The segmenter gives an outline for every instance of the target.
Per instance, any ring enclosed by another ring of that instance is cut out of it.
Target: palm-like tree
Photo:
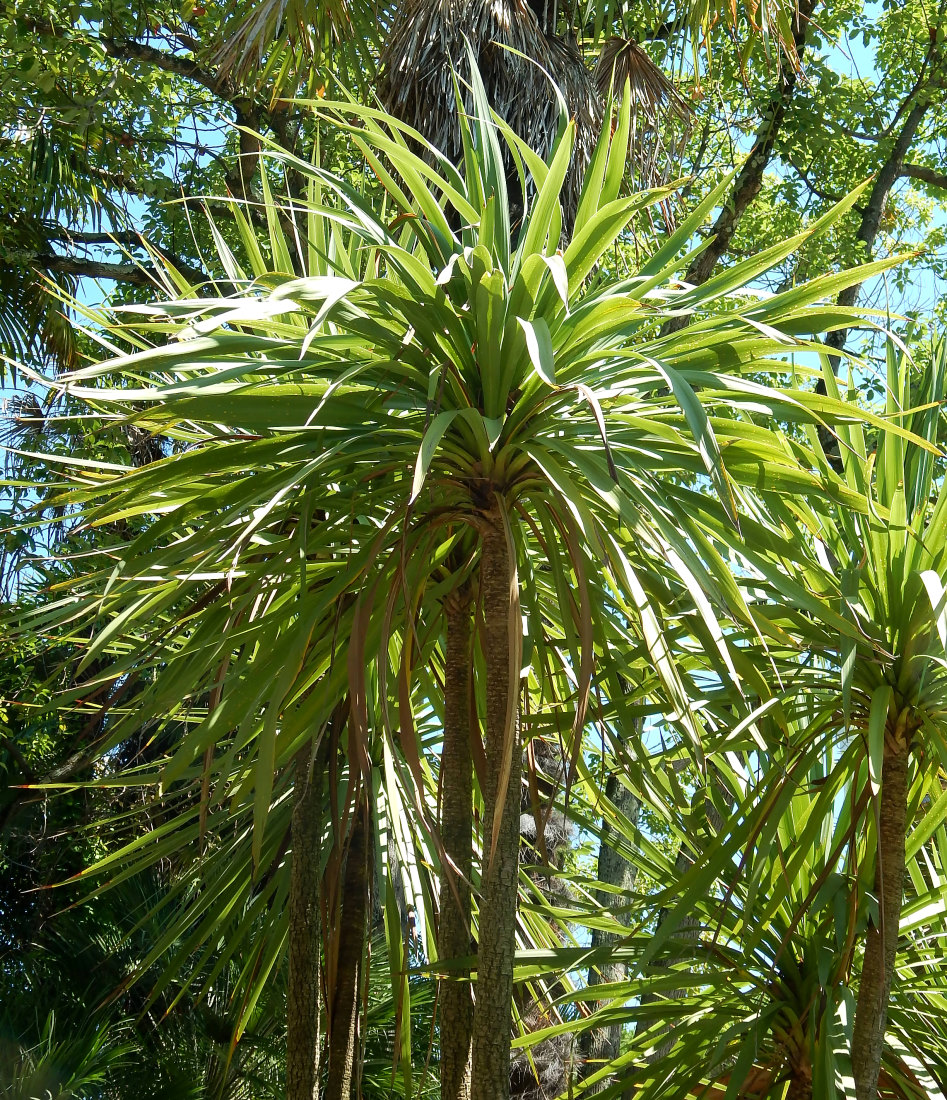
[[[255,912],[284,898],[289,779],[309,746],[324,741],[341,700],[349,703],[333,763],[343,790],[328,827],[340,854],[356,835],[351,822],[382,774],[391,838],[404,839],[397,817],[410,811],[418,827],[430,827],[430,776],[416,719],[432,707],[445,720],[466,701],[471,666],[443,654],[444,612],[470,583],[478,595],[478,647],[470,653],[486,740],[477,777],[481,800],[478,991],[472,1041],[473,1093],[503,1095],[508,1088],[521,770],[519,720],[524,612],[536,689],[573,678],[558,694],[571,713],[571,754],[577,762],[595,663],[618,667],[613,639],[632,637],[654,667],[649,682],[691,743],[700,735],[690,702],[696,687],[671,656],[676,639],[699,637],[723,679],[735,673],[713,606],[747,619],[746,605],[704,532],[736,520],[744,482],[765,478],[774,493],[834,482],[833,472],[808,472],[799,447],[752,421],[761,413],[813,423],[817,414],[850,416],[841,401],[765,389],[755,378],[823,318],[814,302],[855,274],[818,281],[763,301],[731,294],[799,243],[780,245],[694,290],[669,288],[680,255],[715,195],[626,279],[600,273],[598,265],[640,211],[663,194],[620,195],[632,113],[629,100],[598,140],[578,200],[570,244],[561,248],[562,198],[576,135],[568,121],[546,161],[496,118],[473,69],[473,117],[462,116],[464,171],[437,156],[410,127],[365,108],[321,106],[335,126],[348,130],[388,193],[384,217],[343,179],[276,153],[311,182],[297,252],[311,257],[308,277],[267,276],[256,283],[220,242],[229,279],[250,284],[242,296],[177,300],[147,308],[145,322],[114,327],[113,338],[142,349],[75,372],[64,384],[78,400],[182,441],[186,449],[136,472],[63,462],[75,479],[60,498],[94,526],[135,514],[152,517],[136,540],[75,580],[32,623],[91,633],[84,662],[111,656],[110,667],[81,688],[138,685],[133,708],[114,710],[103,752],[146,723],[186,720],[188,728],[161,771],[183,814],[166,823],[154,852],[140,839],[104,865],[180,852],[182,841],[209,844],[180,957],[206,942],[241,897]],[[531,201],[521,225],[513,227],[502,141]],[[278,922],[246,984],[257,991],[278,958],[282,928]],[[273,255],[289,271],[289,246],[269,200]],[[669,315],[682,310],[699,318],[684,337],[662,330]],[[458,672],[439,700],[428,669],[441,661]],[[406,865],[436,862],[422,841],[409,841],[400,855]],[[683,485],[691,477],[706,477],[715,495],[699,495]],[[179,925],[154,946],[153,959],[173,946]],[[827,323],[851,323],[833,309]]]
[[[884,1050],[887,1008],[895,972],[912,789],[926,788],[941,756],[947,703],[945,668],[945,527],[947,511],[941,471],[945,372],[943,348],[937,348],[922,371],[889,348],[886,407],[870,427],[839,425],[838,432],[844,480],[851,497],[844,506],[823,501],[804,514],[808,536],[772,545],[771,556],[747,554],[748,568],[770,601],[753,606],[759,631],[778,648],[790,637],[796,638],[792,691],[802,691],[810,717],[806,730],[812,747],[852,741],[861,751],[840,753],[836,766],[849,769],[866,836],[854,867],[866,925],[852,1040],[852,1067],[858,1100],[874,1099]],[[791,512],[776,508],[777,523],[785,523]],[[826,381],[829,394],[839,396],[833,377]],[[800,663],[799,653],[813,655]]]
[[[635,1021],[638,1027],[619,1058],[595,1071],[585,1087],[594,1093],[599,1080],[618,1074],[622,1091],[634,1086],[641,1097],[689,1097],[715,1085],[721,1095],[812,1097],[852,1094],[856,995],[849,985],[865,923],[864,899],[851,889],[864,843],[860,817],[869,793],[859,794],[857,775],[861,746],[852,741],[840,759],[831,739],[813,742],[810,722],[819,709],[813,702],[788,725],[759,714],[740,731],[724,727],[710,744],[719,763],[714,798],[729,806],[700,862],[676,884],[657,849],[637,841],[635,825],[610,808],[615,837],[642,873],[685,893],[687,912],[702,932],[665,940],[654,954],[653,916],[668,888],[650,896],[625,890],[620,900],[636,919],[615,953],[631,977],[589,987],[569,997],[602,1006],[581,1025],[589,1029]],[[943,1027],[930,1021],[938,1010],[926,980],[944,930],[942,853],[928,841],[935,824],[929,822],[911,842],[898,976],[892,991],[890,1037],[883,1054],[879,1095],[914,1100],[940,1096],[936,1082],[943,1079]],[[674,815],[672,832],[693,848],[698,839],[697,821]],[[653,1051],[668,1044],[668,1056],[655,1060]],[[769,760],[760,760],[761,745],[769,746]],[[666,799],[651,804],[666,814]],[[602,912],[588,914],[601,928]]]
[[[390,82],[392,65],[404,75],[388,87],[404,91],[386,102],[400,116],[399,105],[415,99],[442,123],[452,110],[453,96],[449,76],[450,63],[462,63],[464,33],[479,46],[504,43],[522,51],[533,64],[548,65],[558,81],[571,71],[577,74],[572,84],[577,90],[584,81],[573,65],[580,56],[569,43],[577,38],[587,50],[614,52],[616,35],[624,35],[630,6],[623,0],[593,0],[570,8],[550,0],[506,0],[499,5],[443,0],[407,0],[377,8],[358,0],[317,5],[308,0],[268,0],[264,3],[234,8],[227,41],[214,52],[222,69],[238,78],[273,82],[275,95],[307,86],[310,94],[334,73],[349,87],[363,82],[377,54],[387,59]],[[791,25],[798,6],[791,0],[766,0],[732,4],[727,0],[694,0],[671,11],[655,11],[652,31],[657,38],[671,27],[681,30],[696,50],[711,47],[717,29],[759,41],[766,56],[798,65]],[[489,79],[486,86],[500,108],[505,102],[502,84],[513,72],[540,93],[541,117],[549,97],[518,61],[508,57],[510,67],[495,87]],[[538,131],[544,146],[555,134],[555,119],[547,117],[553,128]],[[514,112],[518,115],[524,108],[512,103],[517,89],[508,87]],[[418,93],[426,87],[434,94],[425,102]],[[443,135],[420,128],[432,140]],[[543,126],[538,117],[526,124]]]
[[[455,88],[469,85],[470,61],[473,57],[491,106],[529,147],[548,159],[562,124],[561,101],[575,124],[574,147],[561,195],[567,226],[574,217],[585,172],[600,126],[603,101],[574,37],[557,35],[555,5],[533,7],[525,0],[494,4],[478,0],[457,4],[418,0],[394,16],[392,31],[380,55],[379,97],[388,110],[420,133],[455,164],[463,155],[463,129]],[[513,221],[522,215],[524,196],[519,194],[519,181],[508,153],[505,166]],[[474,105],[468,92],[463,97],[468,114]]]
[[[866,934],[853,1037],[853,1069],[858,1100],[874,1098],[884,1043],[887,1006],[894,975],[902,900],[909,789],[942,752],[947,711],[945,584],[947,580],[947,497],[937,470],[945,393],[944,349],[938,349],[919,376],[906,355],[898,360],[892,347],[888,350],[887,427],[878,431],[874,454],[869,454],[862,432],[840,433],[846,480],[865,500],[869,513],[831,515],[818,531],[816,548],[823,550],[833,585],[821,588],[854,628],[841,645],[841,706],[836,714],[842,731],[857,731],[866,752],[873,809],[871,839],[861,876],[861,888],[872,890],[879,906]]]

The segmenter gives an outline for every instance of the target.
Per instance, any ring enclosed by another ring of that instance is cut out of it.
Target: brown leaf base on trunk
[[[789,1088],[786,1095],[786,1100],[812,1100],[813,1096],[812,1077],[811,1067],[807,1066],[796,1070],[790,1080]]]
[[[880,911],[880,927],[873,925],[868,929],[855,1014],[852,1048],[852,1066],[857,1100],[876,1100],[883,1047],[888,1003],[894,973],[903,890],[903,878],[905,863],[905,834],[908,786],[908,746],[900,720],[893,738],[887,743],[881,778],[878,841],[875,889]]]

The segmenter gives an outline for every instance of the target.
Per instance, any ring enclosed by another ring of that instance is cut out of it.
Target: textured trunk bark
[[[453,594],[446,603],[445,722],[441,766],[441,811],[440,836],[445,852],[456,868],[456,872],[442,866],[439,887],[440,908],[438,932],[438,957],[444,961],[469,955],[471,942],[472,803],[471,708],[470,692],[472,664],[470,599],[467,593]],[[440,1009],[440,1075],[442,1100],[470,1100],[471,1046],[473,1002],[470,982],[454,980],[441,981],[438,994]]]
[[[908,750],[903,738],[895,730],[894,751],[886,752],[881,777],[877,863],[875,877],[875,892],[879,902],[880,926],[870,926],[866,936],[864,958],[856,1006],[852,1046],[852,1065],[857,1100],[876,1100],[883,1047],[888,1003],[894,972],[902,903],[905,860],[905,834],[908,786]]]
[[[320,949],[321,945],[320,884],[322,830],[323,754],[319,753],[313,762],[311,748],[307,744],[296,757],[292,822],[292,852],[289,909],[289,973],[287,1015],[286,1100],[318,1100],[319,1090],[320,1035]]]
[[[621,1025],[615,1024],[586,1031],[582,1037],[583,1077],[590,1076],[619,1055]],[[603,835],[599,851],[597,875],[599,881],[629,892],[634,888],[637,872],[636,866],[625,859],[606,841],[612,831],[609,826],[603,825]],[[606,782],[606,797],[628,820],[637,825],[641,802],[612,774]],[[608,962],[588,971],[588,986],[625,981],[627,975],[626,964],[618,962]],[[593,930],[591,938],[592,948],[608,945],[620,939],[615,934]],[[596,891],[596,901],[605,910],[621,902],[620,896],[604,891]],[[590,1092],[600,1092],[612,1083],[608,1077],[591,1087]],[[630,914],[624,913],[615,918],[624,925],[630,924]]]
[[[786,1100],[812,1100],[813,1095],[812,1080],[812,1075],[811,1070],[796,1072],[790,1080],[789,1088],[786,1096]]]
[[[472,1043],[472,1100],[508,1100],[509,1091],[513,973],[519,856],[519,812],[522,761],[518,717],[518,671],[511,668],[512,594],[515,574],[501,517],[495,515],[491,526],[482,537],[481,582],[484,627],[483,648],[486,670],[486,762],[478,963]],[[497,802],[502,775],[509,775],[501,802]],[[491,855],[495,815],[500,822],[495,847]],[[511,731],[507,721],[511,703],[513,719]]]
[[[325,1095],[327,1100],[350,1100],[357,1061],[359,998],[367,926],[371,840],[368,802],[364,801],[357,806],[346,861],[343,885],[335,989],[329,991],[330,1013],[328,1044],[328,1075]]]

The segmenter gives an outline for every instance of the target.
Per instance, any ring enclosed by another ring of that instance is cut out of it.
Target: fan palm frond
[[[574,216],[583,175],[589,160],[602,115],[601,99],[574,39],[545,33],[532,7],[524,0],[466,0],[461,5],[448,0],[413,0],[395,22],[380,59],[379,97],[389,111],[421,133],[432,145],[455,163],[462,157],[463,145],[455,92],[455,78],[461,86],[464,110],[474,113],[469,90],[469,54],[477,58],[479,72],[493,109],[529,147],[548,158],[562,124],[560,94],[568,115],[576,121],[576,149],[563,193],[564,217],[569,224]]]
[[[623,0],[584,0],[576,15],[576,22],[587,29],[589,41],[596,44],[608,35],[612,27],[626,25],[626,20],[642,21],[647,29],[646,37],[663,37],[670,29],[689,38],[695,56],[700,50],[712,55],[717,33],[738,37],[749,47],[761,46],[766,58],[799,69],[799,58],[792,28],[799,14],[797,0],[694,0],[671,11],[670,6],[656,5],[642,6]]]
[[[57,287],[63,296],[71,296],[76,291],[76,280],[70,276],[43,271],[32,264],[0,261],[0,352],[10,360],[52,366],[59,370],[70,370],[77,366],[76,333],[67,315],[63,312]],[[0,358],[0,378],[4,377],[8,368]]]
[[[628,95],[630,99],[629,163],[637,185],[641,187],[653,187],[666,183],[675,176],[681,153],[691,130],[692,110],[674,84],[634,39],[613,37],[604,44],[595,69],[595,82],[603,98],[612,93],[618,96]]]
[[[316,5],[303,0],[264,0],[260,3],[238,6],[225,39],[210,56],[221,78],[258,87],[266,83],[273,98],[294,94],[302,88],[310,95],[328,83],[330,62],[332,73],[348,84],[364,85],[367,76],[374,72],[374,56],[379,46],[379,11],[362,0],[332,0]]]
[[[0,445],[7,447],[23,447],[29,450],[42,439],[47,422],[46,411],[34,393],[25,392],[16,394],[4,400],[0,422]]]

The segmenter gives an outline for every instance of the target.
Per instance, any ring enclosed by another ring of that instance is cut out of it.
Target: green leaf
[[[871,696],[868,727],[869,771],[872,795],[877,796],[881,786],[885,745],[885,735],[889,710],[893,697],[893,688],[889,685],[884,683],[876,687]]]
[[[452,422],[460,414],[460,410],[450,410],[438,414],[425,432],[417,458],[411,492],[410,501],[414,502],[417,498],[423,485],[438,445]]]
[[[517,321],[524,332],[528,354],[536,372],[549,387],[556,388],[555,358],[549,328],[544,318],[538,317],[532,322],[517,316]]]

